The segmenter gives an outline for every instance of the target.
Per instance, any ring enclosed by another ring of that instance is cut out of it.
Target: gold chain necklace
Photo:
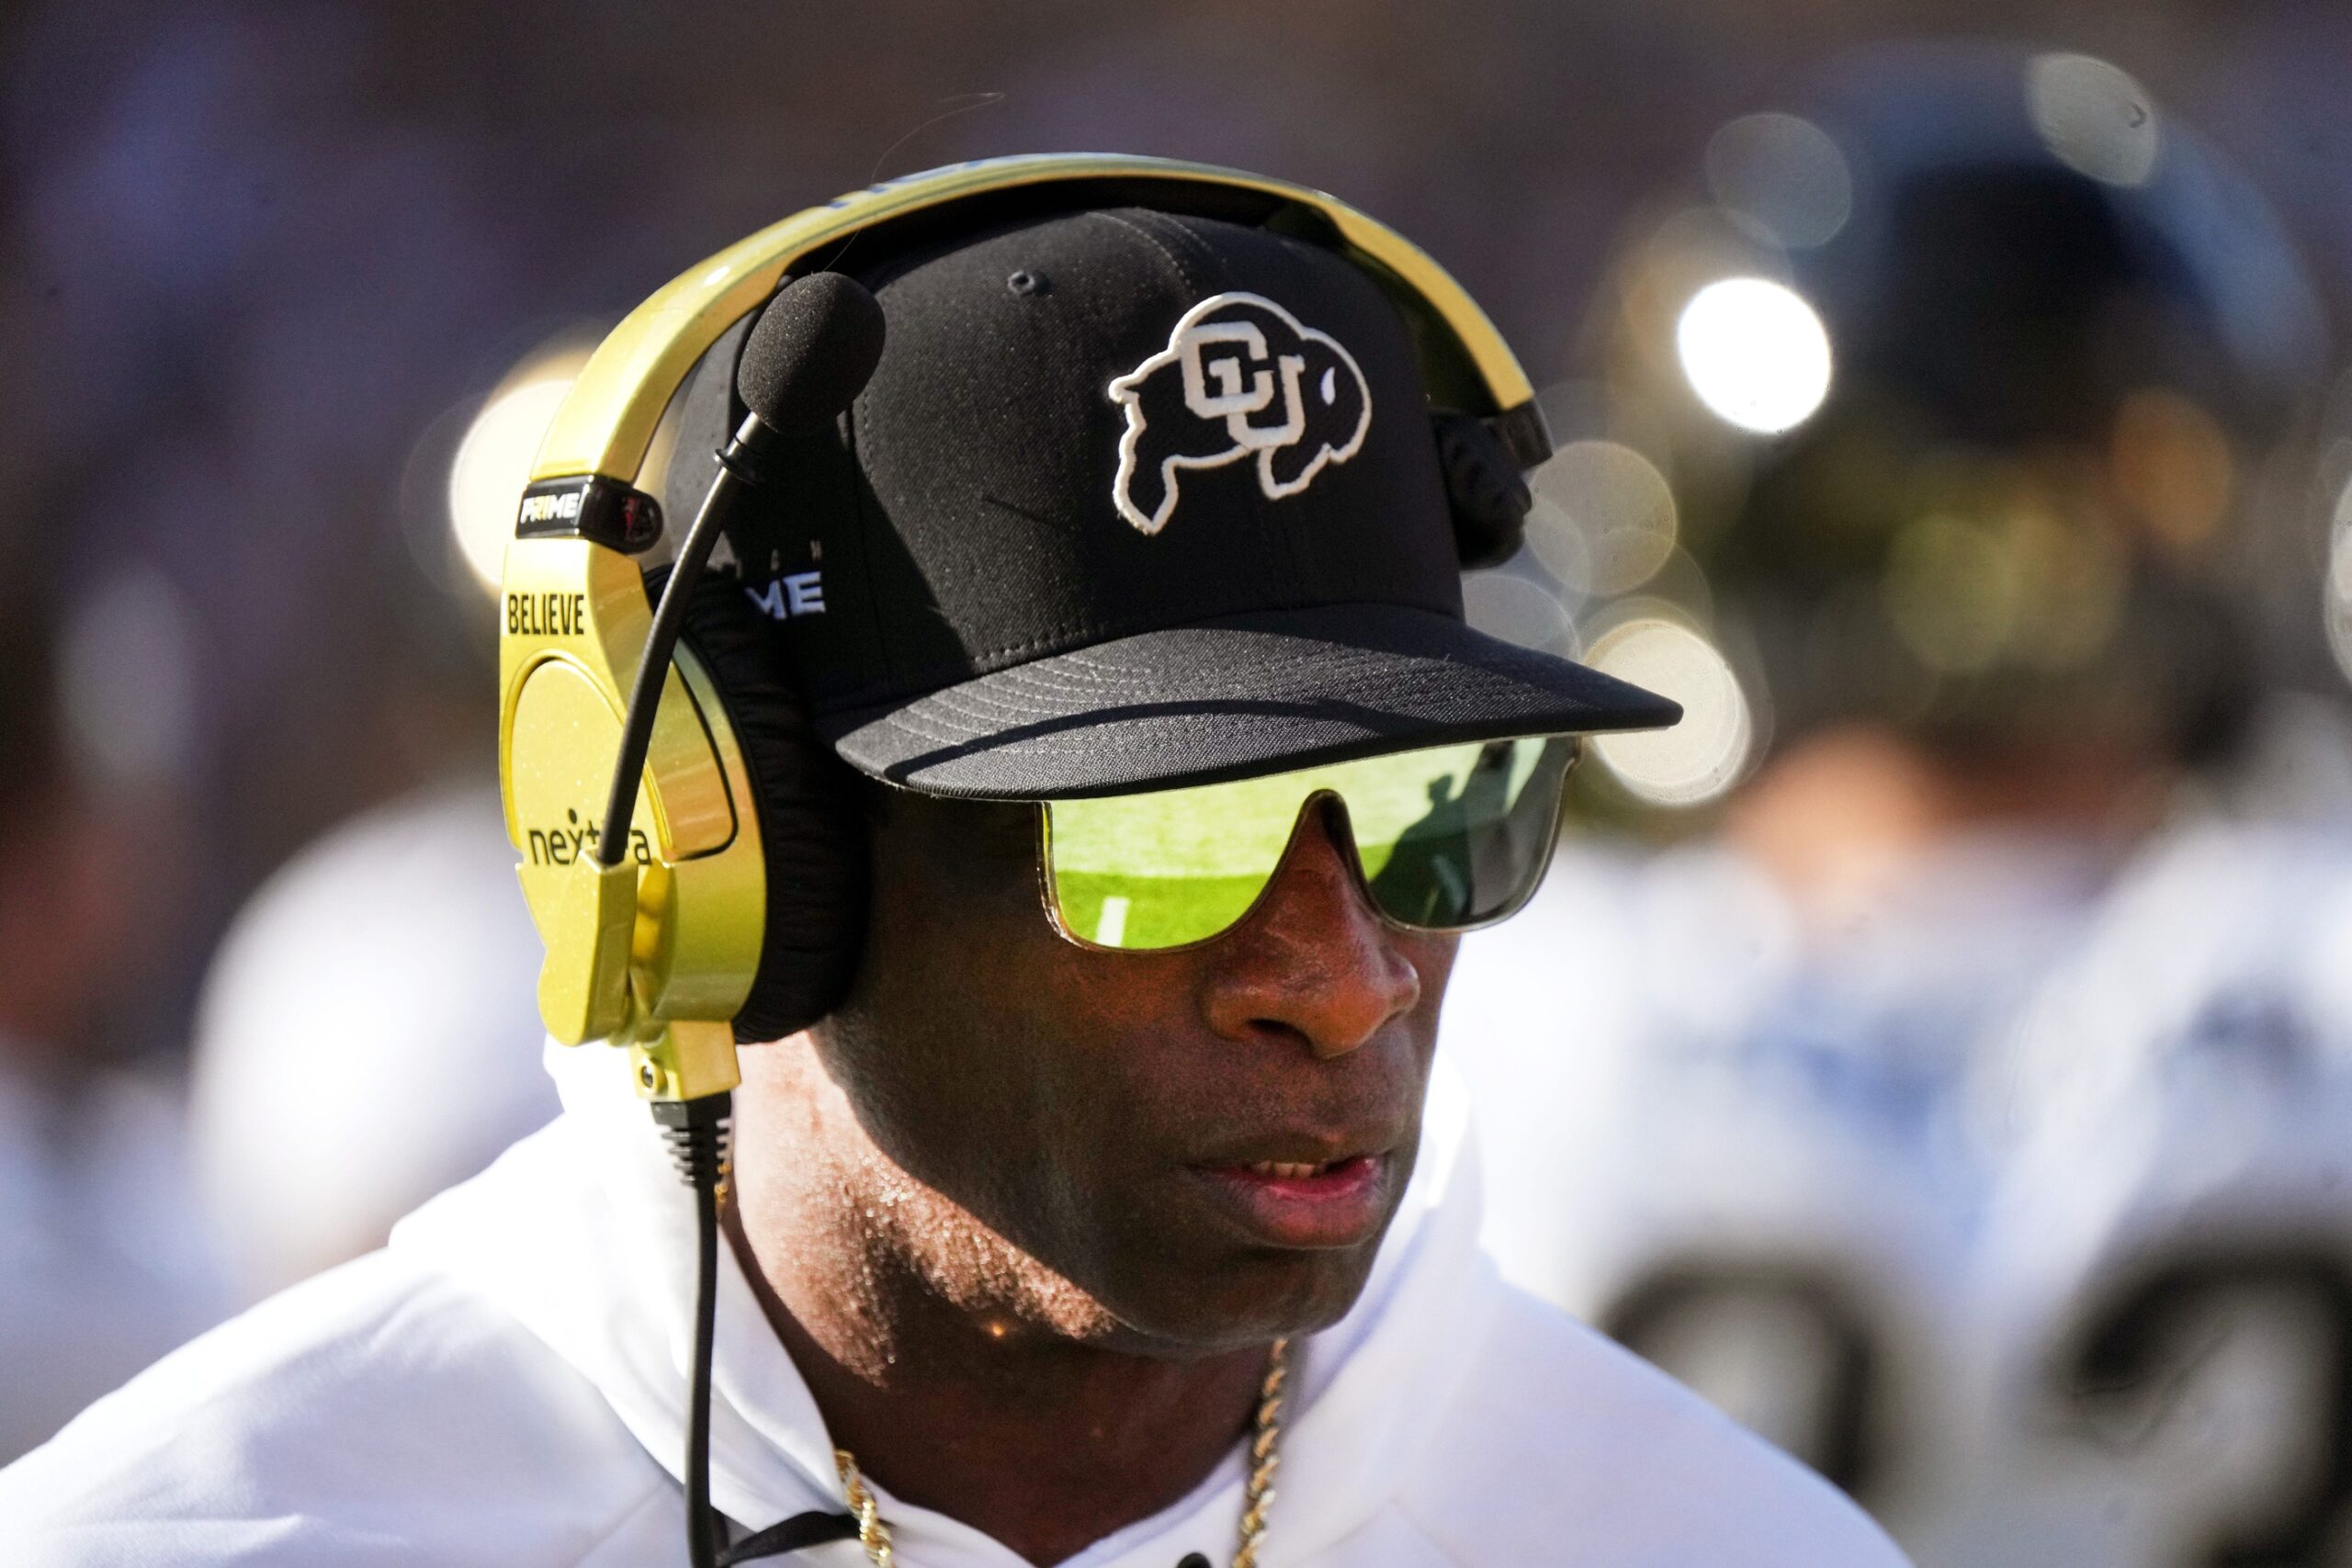
[[[1238,1524],[1239,1542],[1231,1568],[1257,1568],[1257,1554],[1265,1534],[1267,1512],[1274,1495],[1272,1480],[1277,1465],[1283,1385],[1287,1375],[1287,1339],[1277,1339],[1270,1348],[1267,1369],[1260,1386],[1250,1448],[1250,1471],[1244,1487],[1244,1509]],[[893,1568],[893,1550],[889,1528],[879,1517],[876,1502],[863,1482],[854,1455],[846,1449],[836,1449],[834,1456],[847,1500],[857,1520],[858,1538],[873,1568]]]

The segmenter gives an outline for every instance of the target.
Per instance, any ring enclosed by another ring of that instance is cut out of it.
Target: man
[[[888,349],[848,417],[796,461],[789,505],[761,532],[731,526],[719,602],[786,610],[794,677],[819,732],[870,777],[843,786],[862,812],[866,915],[854,981],[811,1026],[744,1051],[712,1384],[712,1500],[747,1530],[851,1506],[866,1538],[807,1548],[812,1560],[938,1564],[1895,1563],[1894,1549],[1827,1488],[1586,1330],[1505,1289],[1476,1250],[1476,1188],[1456,1094],[1431,1072],[1435,1024],[1460,928],[1523,897],[1548,843],[1565,731],[1668,722],[1672,705],[1575,666],[1497,645],[1463,626],[1449,491],[1404,319],[1370,276],[1329,249],[1246,222],[1122,204],[1016,218],[899,255],[854,255],[889,322]],[[607,1563],[675,1561],[681,1531],[694,1220],[615,1052],[558,1056],[562,1117],[399,1226],[388,1249],[287,1293],[153,1370],[0,1481],[0,1514],[40,1561]],[[759,578],[791,548],[823,577],[797,604]],[[704,635],[738,730],[754,680]],[[763,841],[786,841],[781,800],[762,794]]]

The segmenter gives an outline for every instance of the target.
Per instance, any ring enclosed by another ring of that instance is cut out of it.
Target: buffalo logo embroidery
[[[1284,308],[1257,294],[1227,291],[1202,300],[1178,320],[1166,347],[1109,384],[1108,396],[1124,406],[1125,421],[1113,496],[1119,513],[1147,536],[1159,532],[1177,505],[1179,469],[1218,468],[1254,454],[1259,487],[1270,500],[1302,492],[1328,463],[1346,463],[1361,447],[1372,419],[1368,386],[1353,356],[1335,338],[1302,324]]]

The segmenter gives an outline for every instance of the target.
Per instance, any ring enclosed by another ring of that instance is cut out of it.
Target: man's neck
[[[1263,1348],[1184,1359],[1116,1348],[1117,1329],[1098,1305],[936,1192],[914,1181],[863,1142],[820,1081],[796,1096],[754,1095],[739,1100],[739,1196],[727,1222],[740,1261],[825,1419],[831,1442],[854,1454],[862,1472],[899,1500],[944,1514],[988,1534],[1035,1564],[1051,1564],[1182,1499],[1245,1438],[1266,1359]],[[762,1126],[763,1117],[788,1106],[791,1126]],[[788,1139],[791,1156],[765,1160],[753,1151],[780,1147]]]

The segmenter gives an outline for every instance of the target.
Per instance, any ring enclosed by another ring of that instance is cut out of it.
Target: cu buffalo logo
[[[1368,388],[1354,357],[1331,336],[1304,325],[1281,306],[1257,294],[1227,291],[1202,300],[1178,320],[1166,347],[1110,383],[1107,392],[1126,413],[1113,497],[1120,514],[1148,536],[1160,531],[1178,504],[1180,469],[1217,468],[1254,456],[1259,487],[1270,500],[1302,492],[1328,463],[1344,463],[1361,448],[1372,418]]]

